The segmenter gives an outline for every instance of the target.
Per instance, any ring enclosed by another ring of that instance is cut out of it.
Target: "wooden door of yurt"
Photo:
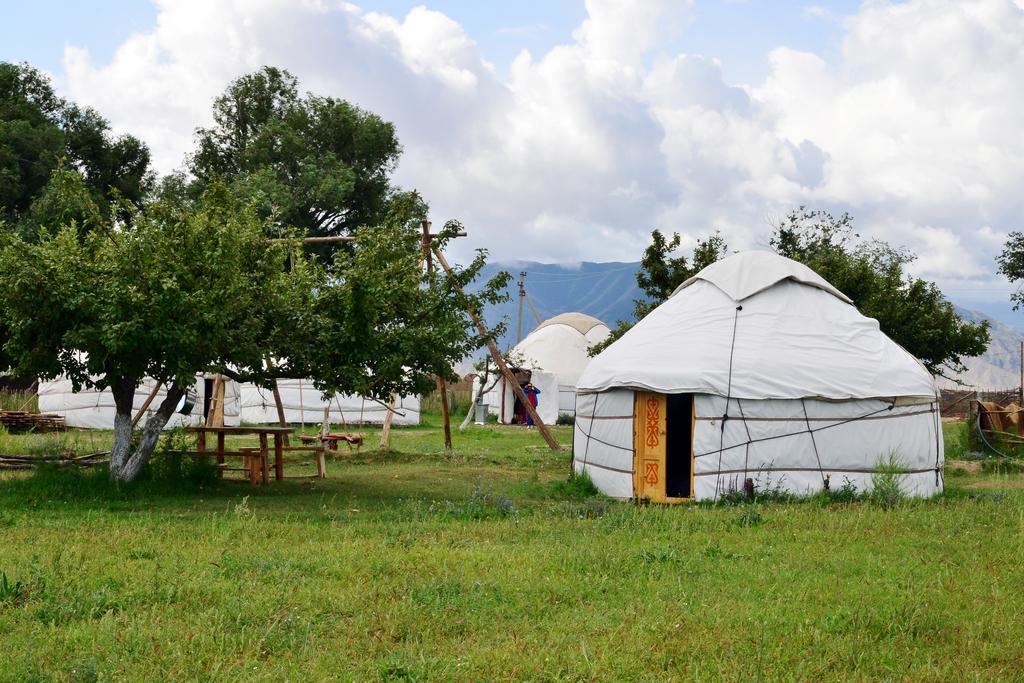
[[[664,394],[649,392],[635,392],[634,420],[634,496],[639,499],[646,499],[656,502],[680,502],[693,500],[693,433],[695,422],[693,394]]]

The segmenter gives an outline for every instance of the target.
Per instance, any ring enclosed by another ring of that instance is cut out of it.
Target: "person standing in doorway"
[[[524,391],[532,407],[536,410],[538,403],[538,396],[542,392],[531,384],[533,383],[527,383],[524,387]],[[532,427],[534,425],[532,416],[527,410],[527,416],[526,423],[528,427]]]

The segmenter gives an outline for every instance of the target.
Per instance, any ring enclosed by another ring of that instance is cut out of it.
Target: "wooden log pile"
[[[46,413],[34,413],[22,411],[0,411],[0,423],[10,432],[39,431],[47,431],[62,430],[65,426],[64,417],[58,414]]]

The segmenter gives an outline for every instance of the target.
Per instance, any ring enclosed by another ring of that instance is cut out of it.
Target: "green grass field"
[[[750,506],[643,507],[590,496],[585,487],[566,483],[569,453],[551,454],[534,432],[512,427],[478,427],[455,435],[455,453],[444,455],[435,417],[422,427],[395,430],[392,453],[376,452],[374,436],[360,455],[328,461],[328,480],[298,480],[253,489],[244,483],[162,485],[155,481],[120,491],[93,476],[7,474],[0,486],[0,653],[0,680],[438,680],[905,679],[1024,679],[1024,476],[1001,469],[949,466],[946,494],[932,501],[904,502],[891,509],[873,503],[771,502]],[[0,453],[104,449],[110,434],[70,432],[59,436],[0,436]],[[291,473],[313,472],[309,463],[291,463]],[[955,451],[959,434],[951,426],[946,442]],[[558,439],[569,444],[572,428],[559,427]]]

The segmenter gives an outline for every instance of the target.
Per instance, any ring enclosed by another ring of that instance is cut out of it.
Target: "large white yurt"
[[[935,381],[919,361],[880,331],[877,321],[861,315],[848,298],[806,266],[772,253],[751,250],[731,256],[702,270],[589,364],[579,380],[573,454],[575,471],[586,471],[601,490],[612,497],[673,501],[715,498],[752,480],[759,490],[774,488],[804,494],[850,482],[860,490],[868,490],[879,461],[896,458],[903,492],[924,497],[942,491],[943,444]]]
[[[70,380],[63,378],[52,380],[40,380],[38,391],[39,412],[62,414],[68,427],[98,429],[112,429],[116,410],[114,400],[110,390],[84,389],[76,393]],[[174,413],[164,429],[202,424],[209,404],[206,395],[212,391],[213,375],[198,376],[192,388],[197,397],[195,406],[188,415]],[[225,377],[224,408],[224,423],[228,426],[239,426],[240,420],[239,384]],[[150,395],[157,382],[151,378],[145,378],[135,391],[133,403],[135,413],[140,410]],[[148,419],[157,409],[166,395],[165,387],[161,387],[142,419]]]
[[[327,402],[321,393],[309,379],[279,379],[277,384],[287,424],[318,424],[322,422],[325,403],[329,403],[329,418],[332,425],[359,424],[382,424],[390,408],[387,403],[355,395],[338,395]],[[262,388],[250,383],[243,383],[240,387],[240,412],[242,421],[251,424],[277,424],[279,420],[276,404],[272,390]],[[394,409],[392,425],[416,425],[420,423],[420,404],[419,397],[399,397]]]
[[[610,332],[609,328],[597,318],[578,312],[571,312],[557,315],[543,322],[512,349],[510,356],[516,364],[513,371],[521,385],[528,381],[541,391],[537,398],[537,413],[545,423],[553,424],[560,414],[573,415],[575,411],[577,382],[590,360],[589,347],[606,339]],[[503,378],[483,398],[502,423],[510,423],[516,420],[518,401],[512,388]]]

